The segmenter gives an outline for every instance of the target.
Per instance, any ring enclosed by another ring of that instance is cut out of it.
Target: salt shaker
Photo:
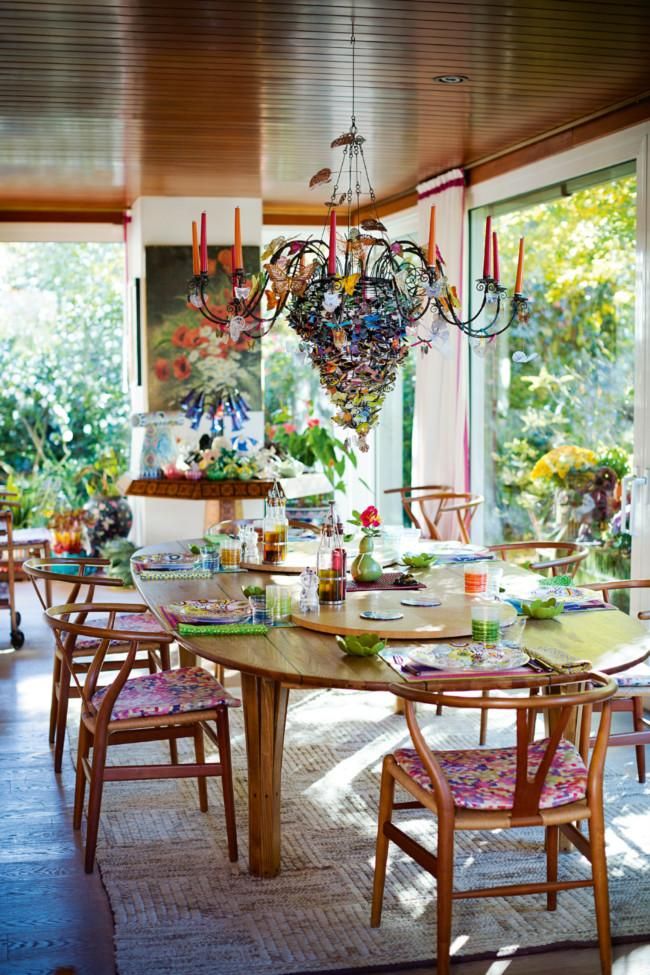
[[[299,607],[301,612],[307,612],[318,611],[319,607],[318,588],[318,577],[314,569],[309,568],[305,568],[302,572],[299,579],[300,585]]]

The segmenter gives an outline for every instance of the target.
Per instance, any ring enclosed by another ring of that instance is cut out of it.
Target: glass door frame
[[[471,210],[531,193],[556,184],[630,161],[636,164],[637,188],[636,300],[635,323],[636,361],[634,403],[634,450],[633,473],[638,479],[634,491],[634,505],[632,561],[632,578],[650,578],[650,211],[650,175],[648,161],[650,141],[650,122],[646,122],[469,187],[467,194],[466,233],[469,240],[469,215]],[[484,376],[481,360],[473,357],[470,381],[470,432],[479,430],[484,422]],[[484,473],[483,438],[475,435],[471,437],[472,491],[482,493]],[[477,275],[477,265],[479,254],[466,255],[465,280],[471,282]],[[483,524],[479,513],[473,523],[473,539],[482,542]]]

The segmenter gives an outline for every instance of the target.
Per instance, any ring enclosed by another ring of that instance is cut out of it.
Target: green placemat
[[[177,628],[178,634],[183,635],[232,635],[255,634],[262,635],[268,633],[268,628],[263,624],[246,623],[232,624],[196,624],[180,623]]]

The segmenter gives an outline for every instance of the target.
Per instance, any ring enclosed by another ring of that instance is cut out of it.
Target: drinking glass
[[[500,637],[501,605],[497,603],[477,603],[472,604],[471,611],[472,640],[488,647],[496,646]]]
[[[273,624],[282,623],[290,621],[291,613],[292,591],[290,587],[279,585],[268,585],[266,588],[266,612],[270,620]]]
[[[221,560],[221,566],[223,570],[231,570],[239,568],[241,559],[241,542],[237,539],[226,539],[221,544],[220,550]]]
[[[466,594],[475,594],[485,593],[487,589],[487,564],[484,562],[466,564],[464,568],[464,590]]]
[[[248,599],[252,617],[250,622],[264,624],[270,621],[267,611],[266,595],[253,595]]]
[[[527,621],[526,617],[517,617],[513,623],[505,627],[501,626],[501,641],[511,646],[519,648],[523,647],[525,629]]]
[[[487,575],[486,582],[486,588],[485,592],[487,597],[497,600],[500,598],[500,587],[503,574],[503,566],[492,564],[486,564]]]

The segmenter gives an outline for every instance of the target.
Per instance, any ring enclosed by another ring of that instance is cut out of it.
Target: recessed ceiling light
[[[433,80],[441,84],[452,85],[459,85],[470,79],[466,76],[462,75],[450,75],[443,75],[434,77]]]

